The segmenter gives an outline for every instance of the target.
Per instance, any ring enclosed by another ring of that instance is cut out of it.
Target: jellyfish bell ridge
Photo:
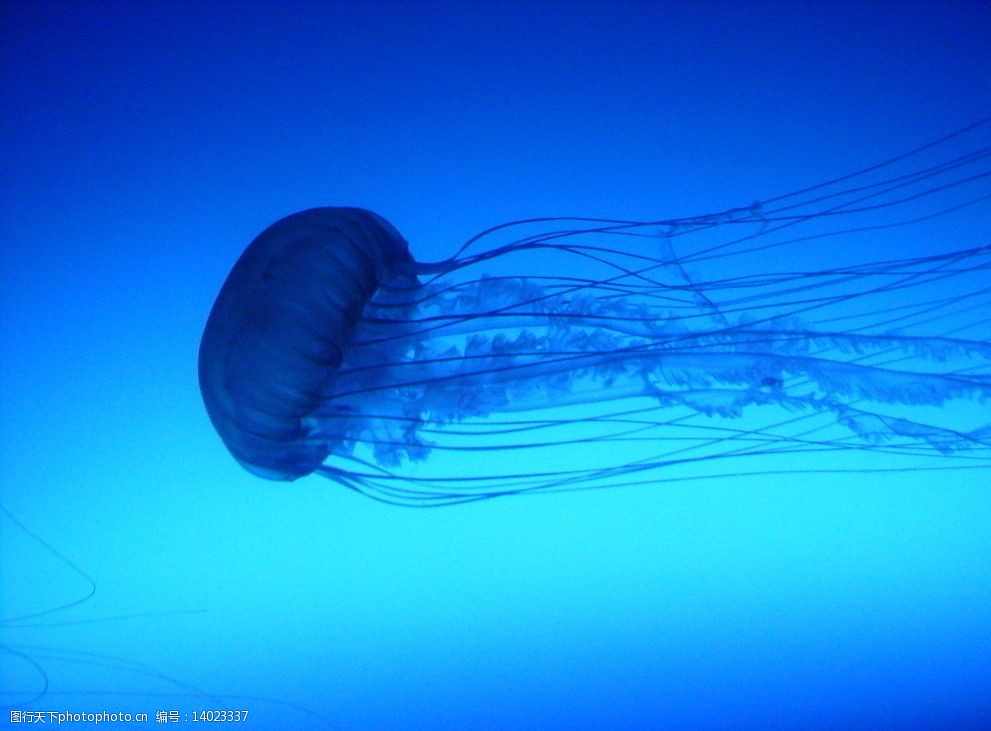
[[[201,392],[209,417],[231,454],[248,471],[268,479],[293,480],[315,471],[329,453],[326,439],[311,438],[303,420],[331,395],[334,372],[344,357],[356,321],[380,284],[415,285],[416,277],[407,242],[385,219],[365,209],[322,207],[291,214],[268,227],[250,243],[231,270],[213,306],[202,337],[199,354],[199,379]]]

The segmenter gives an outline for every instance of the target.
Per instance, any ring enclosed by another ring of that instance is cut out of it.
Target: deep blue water
[[[197,386],[196,354],[203,325],[221,283],[244,246],[269,223],[293,211],[320,205],[358,205],[378,212],[398,226],[418,260],[441,260],[473,233],[500,222],[537,216],[584,215],[641,220],[689,216],[748,205],[881,161],[991,115],[991,10],[977,3],[818,4],[452,3],[89,3],[9,2],[3,10],[0,52],[0,505],[0,557],[0,685],[4,724],[11,709],[81,713],[248,709],[242,728],[981,728],[991,724],[991,511],[989,470],[825,474],[772,455],[761,468],[798,473],[664,481],[623,489],[503,499],[433,511],[382,506],[317,476],[283,484],[254,478],[232,461],[207,419]],[[991,244],[986,203],[933,223],[808,249],[816,261],[873,261]],[[732,274],[764,272],[776,261],[755,256],[732,262]],[[957,403],[955,417],[986,424],[987,403]],[[991,145],[986,126],[957,151]],[[598,460],[595,445],[576,447],[575,460]],[[983,320],[972,310],[959,315],[963,327]],[[987,179],[972,184],[972,195],[988,194]],[[987,325],[965,334],[987,341]]]

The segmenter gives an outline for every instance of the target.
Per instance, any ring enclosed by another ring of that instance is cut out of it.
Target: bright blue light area
[[[249,708],[249,728],[627,727],[684,728],[980,728],[991,718],[991,499],[986,474],[752,477],[497,501],[433,512],[375,505],[318,476],[283,485],[252,478],[231,460],[206,418],[196,383],[196,349],[211,302],[240,250],[266,225],[292,211],[320,205],[359,205],[381,213],[401,230],[418,260],[440,260],[482,227],[520,218],[566,214],[642,219],[688,216],[742,206],[885,159],[991,114],[991,12],[975,4],[825,5],[487,4],[141,4],[7,3],[0,24],[0,242],[0,503],[95,581],[95,596],[77,607],[0,625],[0,701],[28,710],[77,712]],[[85,579],[0,514],[0,617],[23,617],[72,602],[89,591]],[[940,232],[939,248],[989,243],[987,221]],[[893,238],[862,254],[866,261],[926,250],[927,240]]]

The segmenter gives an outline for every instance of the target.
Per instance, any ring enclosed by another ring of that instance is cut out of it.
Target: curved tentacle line
[[[52,697],[61,707],[67,698],[78,696],[88,699],[95,697],[131,697],[173,702],[180,701],[217,709],[232,709],[234,704],[249,701],[260,702],[294,711],[325,725],[327,721],[309,709],[293,702],[265,697],[249,697],[209,692],[147,663],[100,651],[83,650],[30,642],[10,642],[10,634],[54,630],[61,635],[66,628],[90,625],[203,614],[205,609],[183,609],[133,613],[71,619],[68,614],[90,602],[97,593],[97,584],[93,576],[44,538],[26,525],[5,506],[0,503],[0,513],[10,526],[3,532],[6,541],[16,531],[80,582],[78,596],[55,605],[32,609],[0,617],[0,626],[4,637],[0,647],[0,707],[3,711],[38,710],[41,703]],[[52,666],[62,669],[77,668],[100,669],[99,675],[111,674],[124,687],[84,688],[68,688],[67,681],[53,675]],[[6,585],[3,589],[5,596],[11,596],[17,587]]]

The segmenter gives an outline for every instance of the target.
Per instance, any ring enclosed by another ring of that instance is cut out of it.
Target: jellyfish
[[[991,144],[986,137],[991,120],[983,120],[890,159],[796,191],[712,213],[653,221],[551,216],[514,221],[483,230],[442,261],[419,262],[395,227],[380,215],[360,208],[324,207],[291,214],[268,227],[251,242],[226,278],[207,321],[199,350],[199,384],[208,415],[229,452],[247,471],[272,480],[293,480],[316,473],[359,493],[396,505],[437,506],[511,495],[597,489],[751,474],[990,469],[991,423],[986,405],[991,391],[989,323],[991,246],[987,233]]]

